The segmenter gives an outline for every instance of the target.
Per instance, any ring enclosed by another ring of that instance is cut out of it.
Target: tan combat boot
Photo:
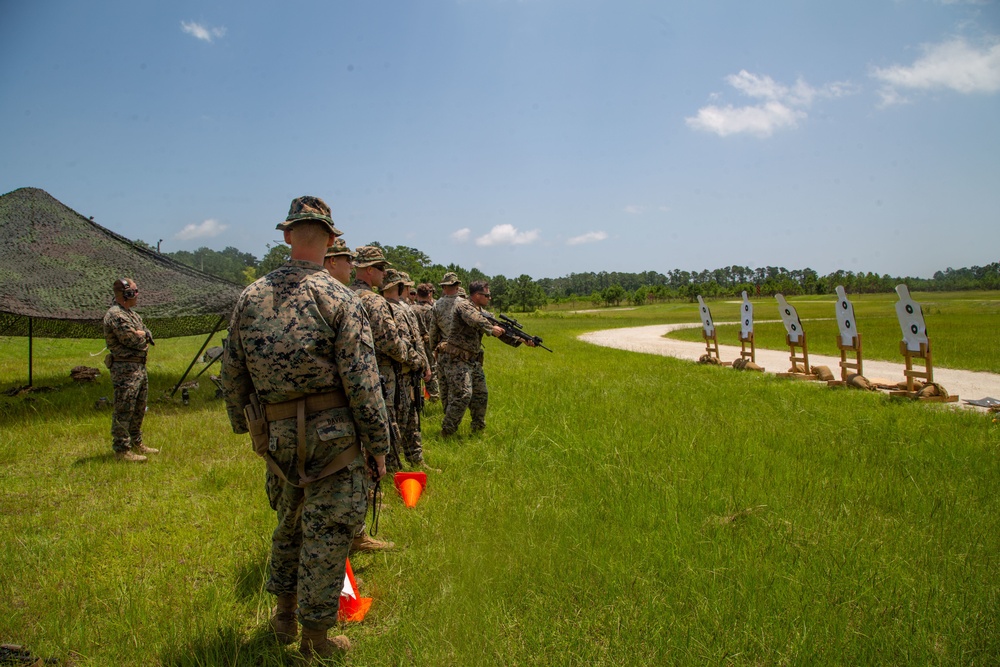
[[[351,553],[385,550],[389,550],[395,547],[393,542],[377,540],[371,537],[366,533],[354,538],[350,550]]]
[[[135,445],[132,447],[132,451],[145,455],[159,453],[159,449],[148,447],[140,443],[139,445]]]
[[[120,452],[115,452],[115,458],[119,461],[138,463],[142,463],[147,461],[147,457],[133,453],[132,451],[124,451]]]
[[[297,596],[293,594],[279,595],[269,623],[279,643],[284,644],[289,644],[293,642],[298,634],[298,625],[295,612],[297,607]]]
[[[321,660],[343,656],[350,650],[351,646],[349,638],[343,634],[327,639],[327,628],[318,628],[303,623],[300,651],[306,665],[318,664],[315,659]]]

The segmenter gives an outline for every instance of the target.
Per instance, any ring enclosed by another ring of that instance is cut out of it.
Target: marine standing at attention
[[[147,461],[145,454],[158,453],[158,449],[148,447],[143,443],[142,426],[147,405],[148,381],[146,366],[148,348],[153,342],[152,336],[139,315],[133,309],[137,304],[139,291],[135,282],[127,278],[119,278],[113,284],[114,302],[103,317],[103,328],[108,352],[104,363],[109,369],[112,381],[114,402],[111,430],[113,450],[116,460],[139,463]]]
[[[295,613],[302,625],[300,651],[308,662],[347,652],[351,642],[343,635],[328,640],[327,631],[336,623],[348,552],[358,525],[363,522],[370,480],[384,475],[389,433],[369,324],[360,300],[322,268],[326,251],[341,233],[331,219],[329,207],[320,198],[307,196],[293,200],[286,220],[277,226],[291,248],[290,261],[248,286],[238,300],[231,319],[222,372],[229,418],[235,433],[251,432],[255,447],[281,482],[278,488],[267,487],[279,523],[273,534],[267,590],[279,598],[270,624],[280,642],[291,643],[298,632]],[[263,417],[247,420],[246,412]],[[373,470],[365,463],[370,456]]]

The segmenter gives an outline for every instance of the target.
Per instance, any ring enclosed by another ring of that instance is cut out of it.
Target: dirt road
[[[580,340],[602,346],[644,353],[671,356],[696,362],[706,352],[704,343],[683,341],[662,337],[667,333],[680,329],[701,327],[700,323],[665,324],[590,332],[579,336]],[[983,409],[969,405],[964,401],[989,397],[1000,398],[1000,375],[990,373],[948,369],[934,367],[934,379],[951,394],[960,396],[959,402],[950,405],[979,410]],[[864,375],[870,379],[884,379],[895,382],[904,380],[905,366],[902,359],[897,363],[864,359],[863,364]],[[766,372],[785,372],[790,368],[789,350],[758,350],[756,352],[757,364],[765,368]],[[839,357],[809,354],[810,365],[827,365],[839,379]],[[724,363],[739,357],[741,347],[719,344],[719,356]],[[739,323],[716,322],[716,326]]]

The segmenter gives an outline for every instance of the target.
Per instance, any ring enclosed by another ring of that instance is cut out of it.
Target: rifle
[[[481,314],[493,325],[499,326],[505,330],[506,335],[511,336],[526,341],[531,341],[536,346],[546,350],[551,353],[553,350],[543,345],[543,339],[537,336],[533,336],[525,332],[522,325],[518,321],[503,314],[499,314],[499,320],[484,311]]]

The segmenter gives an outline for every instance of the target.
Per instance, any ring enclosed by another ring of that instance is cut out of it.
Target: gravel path
[[[696,362],[706,351],[704,342],[693,342],[664,338],[664,334],[680,329],[701,327],[701,323],[684,323],[680,324],[664,324],[589,332],[579,336],[579,340],[602,346],[644,353],[671,356]],[[1000,399],[1000,375],[988,373],[934,367],[934,379],[951,394],[959,396],[959,403],[946,404],[978,410],[984,409],[969,405],[964,401],[992,397]],[[864,375],[870,379],[883,379],[895,382],[904,380],[905,365],[901,359],[898,363],[863,359]],[[788,351],[756,349],[756,363],[765,368],[767,372],[786,372],[791,364]],[[827,365],[839,379],[839,357],[809,354],[810,365]],[[739,357],[740,346],[719,345],[719,356],[724,363]],[[739,324],[730,322],[717,322],[716,326],[724,324]]]

